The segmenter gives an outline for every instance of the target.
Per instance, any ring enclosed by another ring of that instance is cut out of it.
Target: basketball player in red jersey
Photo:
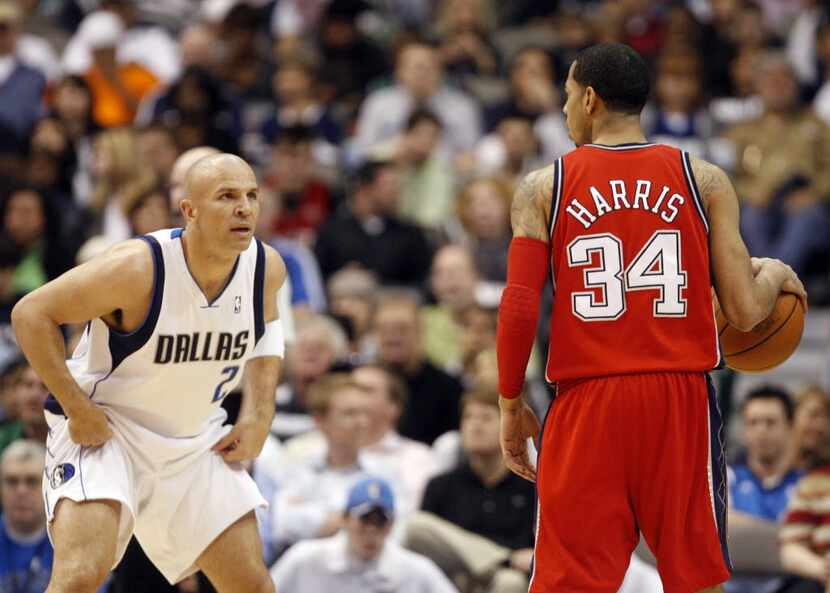
[[[726,543],[726,482],[720,414],[707,372],[719,365],[720,355],[711,294],[712,280],[725,315],[735,327],[747,331],[769,315],[781,290],[807,297],[796,274],[779,260],[750,258],[739,233],[737,197],[724,171],[675,148],[647,143],[638,119],[649,93],[649,70],[639,55],[624,44],[601,44],[584,50],[568,71],[565,111],[569,133],[577,148],[546,168],[529,174],[517,190],[512,207],[513,239],[509,250],[508,283],[501,300],[497,341],[503,452],[509,467],[516,473],[539,484],[539,523],[530,593],[613,593],[619,588],[641,531],[657,559],[666,593],[718,592],[731,573]],[[521,395],[525,369],[535,334],[540,295],[550,269],[555,289],[546,377],[558,390],[548,413],[536,469],[528,462],[527,439],[539,437],[539,422]]]

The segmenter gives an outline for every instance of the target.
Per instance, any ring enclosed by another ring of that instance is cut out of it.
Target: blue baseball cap
[[[357,517],[363,516],[374,510],[381,510],[388,519],[392,519],[394,512],[394,497],[391,487],[387,481],[376,477],[371,477],[362,480],[353,486],[349,493],[345,512]]]

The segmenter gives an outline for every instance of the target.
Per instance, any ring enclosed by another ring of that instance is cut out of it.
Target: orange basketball
[[[781,293],[778,298],[772,313],[749,332],[742,332],[730,325],[716,302],[716,319],[721,348],[728,367],[741,372],[760,372],[774,368],[788,359],[798,346],[803,332],[805,311],[801,300],[791,293]]]

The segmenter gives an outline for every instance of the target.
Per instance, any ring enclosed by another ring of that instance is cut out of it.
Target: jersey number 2
[[[599,299],[596,291],[574,292],[571,296],[573,314],[585,321],[617,320],[626,310],[626,291],[657,290],[660,295],[654,300],[653,313],[654,317],[682,317],[686,315],[686,302],[681,293],[687,282],[687,273],[682,270],[681,255],[681,240],[679,231],[657,231],[650,238],[627,267],[623,267],[623,250],[621,240],[610,233],[581,236],[570,243],[567,249],[569,267],[583,267],[591,264],[593,254],[598,253],[599,265],[585,269],[583,273],[585,287],[599,290]]]
[[[234,379],[239,370],[239,366],[237,365],[225,367],[220,374],[225,377],[217,386],[213,398],[212,402],[216,402],[221,400],[230,393],[230,391],[223,393],[223,387],[228,383]]]

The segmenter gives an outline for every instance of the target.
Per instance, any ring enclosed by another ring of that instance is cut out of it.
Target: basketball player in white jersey
[[[186,223],[184,230],[165,230],[121,244],[31,293],[13,310],[13,322],[22,350],[52,393],[45,412],[50,426],[44,493],[55,557],[48,593],[94,593],[120,559],[133,531],[151,560],[172,584],[200,568],[220,593],[274,593],[263,559],[253,510],[266,503],[239,462],[259,455],[274,414],[274,396],[283,350],[275,296],[286,275],[284,265],[276,251],[252,238],[259,210],[257,181],[248,164],[231,154],[202,158],[188,172],[182,210]],[[246,382],[239,420],[233,427],[221,426],[226,417],[220,402],[245,375]],[[88,322],[84,336],[70,361],[66,359],[60,324]]]

